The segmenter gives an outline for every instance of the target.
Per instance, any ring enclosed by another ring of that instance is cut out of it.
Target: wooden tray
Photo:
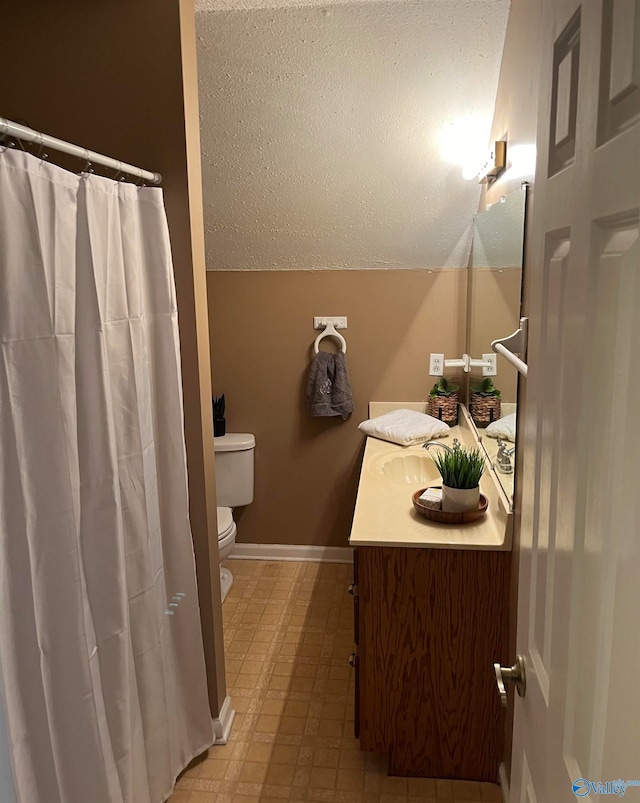
[[[485,513],[488,507],[488,499],[481,493],[478,509],[461,512],[448,512],[428,507],[419,501],[419,498],[428,488],[423,488],[413,493],[412,498],[414,507],[417,512],[427,519],[441,523],[452,524],[457,524],[468,523],[480,519]],[[441,486],[428,486],[432,489],[441,489]]]

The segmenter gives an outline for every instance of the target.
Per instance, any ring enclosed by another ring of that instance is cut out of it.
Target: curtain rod
[[[161,184],[162,176],[158,173],[148,171],[62,140],[52,136],[44,134],[21,124],[0,117],[0,134],[14,137],[19,140],[38,143],[42,148],[47,147],[84,160],[89,163],[113,169],[145,180],[153,184]]]

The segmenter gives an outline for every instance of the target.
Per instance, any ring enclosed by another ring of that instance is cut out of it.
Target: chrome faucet
[[[460,441],[455,437],[451,447],[437,440],[432,440],[424,443],[422,447],[428,451],[430,447],[437,446],[445,449],[450,452],[460,448]]]
[[[507,448],[506,443],[498,438],[497,467],[500,472],[504,474],[509,474],[513,473],[513,464],[511,459],[515,452],[516,447],[515,445],[511,448]]]

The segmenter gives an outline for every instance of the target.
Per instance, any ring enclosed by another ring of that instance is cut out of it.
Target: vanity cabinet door
[[[357,647],[359,644],[359,595],[358,591],[359,579],[359,569],[358,565],[359,557],[358,549],[355,548],[353,558],[353,582],[349,587],[349,592],[353,595],[354,625],[354,643]]]
[[[358,547],[359,647],[359,708],[361,749],[388,753],[390,774],[399,775],[496,781],[502,746],[503,721],[492,662],[507,659],[507,617],[506,604],[510,553],[454,550]]]

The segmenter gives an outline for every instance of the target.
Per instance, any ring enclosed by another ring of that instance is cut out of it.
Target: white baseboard
[[[227,744],[231,729],[236,713],[232,706],[231,697],[226,696],[220,711],[219,717],[212,719],[215,739],[214,745],[223,745]]]
[[[499,764],[499,781],[503,797],[504,803],[508,803],[509,799],[509,780],[507,774],[506,767],[504,763]]]
[[[349,564],[353,562],[353,549],[349,547],[326,547],[303,545],[259,544],[236,543],[229,557],[235,559],[312,562],[343,563]]]

